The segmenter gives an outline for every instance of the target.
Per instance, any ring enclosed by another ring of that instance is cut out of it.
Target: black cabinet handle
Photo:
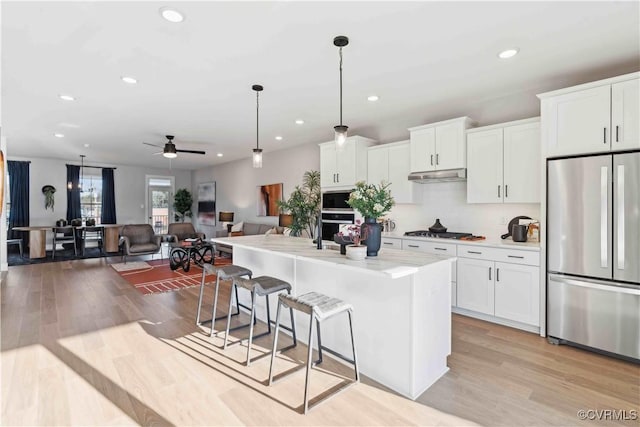
[[[442,248],[436,247],[433,249],[443,251],[447,251],[447,250],[446,248]]]
[[[337,182],[339,182],[339,173],[335,174],[337,175]]]
[[[439,154],[436,154],[436,165],[439,165]]]
[[[416,248],[420,247],[417,245],[408,245],[408,247]]]
[[[492,267],[489,267],[489,280],[492,280],[492,274],[490,273],[492,273],[491,269],[492,271]]]
[[[435,165],[433,163],[433,154],[431,154],[430,158],[430,162],[431,166]]]
[[[477,251],[467,251],[467,253],[472,254],[482,254],[481,252]]]
[[[499,199],[501,197],[500,188],[502,186],[498,185],[498,188],[497,195]]]
[[[508,198],[508,185],[505,185],[505,198]]]
[[[496,280],[497,282],[501,281],[499,279],[499,268],[497,268],[496,271]]]
[[[607,142],[606,133],[607,129],[605,126],[603,134],[603,143],[606,144]]]
[[[620,126],[616,125],[616,142],[619,142],[619,127]]]
[[[393,243],[391,242],[383,242],[384,245],[393,245]]]
[[[508,259],[509,258],[524,259],[524,256],[520,256],[508,255]]]

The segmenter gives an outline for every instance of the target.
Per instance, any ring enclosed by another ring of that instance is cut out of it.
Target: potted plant
[[[299,236],[305,229],[311,238],[315,238],[316,226],[319,213],[321,200],[320,185],[320,172],[312,170],[304,173],[302,186],[296,186],[290,196],[288,200],[278,201],[278,207],[284,213],[290,213],[293,217],[293,222],[290,227],[292,231],[292,235]]]
[[[191,208],[193,204],[193,199],[191,193],[186,189],[180,189],[175,192],[174,199],[175,220],[177,221],[184,222],[185,217],[191,217],[192,213]]]
[[[390,193],[389,188],[390,183],[382,182],[380,185],[370,184],[361,181],[356,183],[356,188],[351,193],[347,203],[361,214],[365,220],[362,228],[368,228],[366,241],[367,247],[367,256],[377,256],[381,243],[381,226],[377,223],[377,219],[389,211],[395,204],[394,200]]]
[[[343,230],[338,233],[338,236],[342,242],[351,242],[351,245],[346,246],[346,257],[355,260],[363,260],[367,255],[367,246],[362,244],[363,241],[367,239],[368,228],[362,227],[360,219],[358,219],[355,224],[346,226]]]

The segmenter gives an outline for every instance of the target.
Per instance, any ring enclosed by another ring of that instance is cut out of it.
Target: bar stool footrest
[[[321,346],[322,351],[325,351],[336,357],[337,357],[353,365],[355,362],[354,360],[347,357],[342,354],[324,346]]]

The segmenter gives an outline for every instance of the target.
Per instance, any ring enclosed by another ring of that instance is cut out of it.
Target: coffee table
[[[191,242],[187,241],[170,243],[171,250],[169,256],[171,270],[175,270],[181,267],[186,272],[190,271],[191,262],[193,262],[200,267],[207,262],[213,265],[214,261],[213,246],[211,243],[199,240]]]

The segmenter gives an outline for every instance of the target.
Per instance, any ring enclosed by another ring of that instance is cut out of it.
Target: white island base
[[[270,235],[213,239],[211,240],[233,246],[233,263],[253,270],[254,276],[268,275],[290,282],[294,296],[314,291],[344,300],[354,306],[354,334],[359,365],[361,373],[407,397],[415,399],[448,371],[447,357],[451,352],[451,316],[450,263],[454,258],[412,253],[389,249],[381,250],[379,256],[361,261],[349,260],[334,249],[316,250],[310,240]],[[322,322],[322,337],[323,345],[350,357],[351,349],[347,316],[343,314]],[[300,340],[308,344],[309,316],[296,312],[296,330]],[[256,310],[259,319],[266,321],[265,301],[260,297]],[[250,294],[240,291],[240,302],[250,305]],[[277,305],[277,298],[271,297],[270,308],[274,321]],[[289,327],[289,315],[281,315],[281,322]]]

